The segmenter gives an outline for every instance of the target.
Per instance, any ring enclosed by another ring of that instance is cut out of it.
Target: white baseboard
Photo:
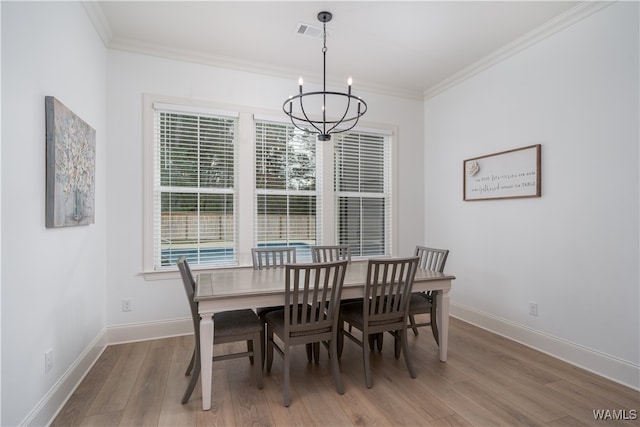
[[[175,319],[159,321],[120,325],[108,328],[107,333],[107,341],[108,345],[165,338],[184,335],[193,334],[193,324],[191,318],[185,318],[183,319]]]
[[[487,330],[559,359],[636,390],[640,390],[640,366],[550,335],[504,319],[479,311],[467,306],[451,303],[450,310],[450,315],[466,322]]]
[[[107,345],[106,336],[104,329],[87,347],[83,353],[82,353],[20,424],[22,426],[47,426],[51,424],[64,405],[97,360],[103,352]]]

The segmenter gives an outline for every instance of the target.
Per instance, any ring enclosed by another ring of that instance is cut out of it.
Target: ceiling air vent
[[[318,38],[322,38],[323,32],[322,27],[315,26],[303,23],[299,23],[296,32],[301,35]],[[327,35],[331,34],[327,30]]]

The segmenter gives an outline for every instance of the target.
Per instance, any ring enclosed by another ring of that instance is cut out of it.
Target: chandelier
[[[332,13],[324,11],[317,14],[318,20],[323,23],[323,91],[303,92],[303,81],[302,77],[298,80],[299,88],[299,94],[288,98],[283,104],[283,110],[296,128],[308,133],[317,134],[318,141],[331,141],[331,134],[345,132],[355,127],[359,120],[367,111],[367,104],[360,98],[351,93],[352,78],[348,78],[348,93],[330,91],[326,91],[326,23],[332,19]],[[333,117],[340,117],[327,120],[327,109],[337,107],[342,106],[341,112],[337,114],[332,110]],[[321,119],[316,115],[307,113],[310,107],[314,105],[321,111]]]

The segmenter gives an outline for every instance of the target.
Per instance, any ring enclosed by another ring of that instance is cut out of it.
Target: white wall
[[[2,2],[2,101],[1,204],[2,358],[2,425],[11,426],[24,424],[45,425],[79,379],[65,376],[105,334],[106,246],[106,50],[79,2]],[[45,116],[44,100],[47,95],[55,96],[96,130],[96,208],[94,225],[57,229],[45,229]],[[44,375],[44,352],[53,349],[53,370]]]
[[[135,339],[136,336],[117,334],[116,330],[139,327],[144,330],[141,337],[156,325],[160,333],[179,333],[181,329],[171,329],[170,321],[174,319],[187,319],[189,315],[183,289],[177,273],[173,279],[147,281],[142,277],[143,225],[143,93],[181,98],[223,105],[228,104],[249,107],[257,112],[282,117],[281,106],[286,96],[297,88],[297,75],[293,71],[291,80],[118,51],[110,51],[108,57],[108,104],[109,118],[108,177],[107,214],[109,222],[107,320],[112,340]],[[423,102],[358,92],[367,102],[369,108],[364,126],[372,122],[398,126],[399,155],[401,167],[399,171],[400,228],[398,253],[410,254],[417,243],[416,237],[424,234],[423,215],[423,182],[415,180],[416,172],[421,170],[423,149]],[[121,299],[132,299],[133,311],[122,313]],[[189,322],[184,322],[187,331],[191,329]],[[240,156],[253,155],[242,151]]]
[[[426,243],[451,249],[447,270],[457,276],[451,295],[453,314],[639,389],[640,310],[639,279],[639,63],[638,2],[616,3],[526,50],[425,102],[425,129]],[[462,160],[533,144],[542,144],[542,198],[462,202]],[[528,301],[539,303],[539,317],[528,316]]]

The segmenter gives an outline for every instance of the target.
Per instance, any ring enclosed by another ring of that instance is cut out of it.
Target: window
[[[310,258],[309,246],[317,243],[321,222],[318,208],[321,198],[321,180],[316,138],[297,129],[290,125],[265,121],[256,120],[255,125],[255,245],[259,246],[298,246],[298,259]]]
[[[251,265],[251,248],[274,245],[298,247],[298,262],[310,261],[309,245],[350,244],[354,257],[382,256],[391,255],[395,246],[392,220],[395,203],[392,187],[392,161],[395,148],[391,132],[378,129],[362,129],[334,135],[331,142],[317,142],[315,137],[281,121],[279,116],[257,115],[247,107],[233,106],[233,111],[221,110],[205,103],[153,95],[144,95],[145,138],[144,227],[143,271],[147,280],[175,272],[177,259],[185,254],[192,267],[199,270],[224,266]]]
[[[354,256],[391,255],[391,183],[390,138],[382,134],[372,133],[349,132],[335,137],[334,166],[335,178],[334,182],[337,216],[337,240],[339,244],[350,244]]]
[[[233,114],[219,114],[155,103],[153,109],[153,268],[158,271],[168,267],[174,268],[178,258],[184,254],[190,263],[197,265],[227,265],[237,263],[237,231],[236,139],[238,120]]]

